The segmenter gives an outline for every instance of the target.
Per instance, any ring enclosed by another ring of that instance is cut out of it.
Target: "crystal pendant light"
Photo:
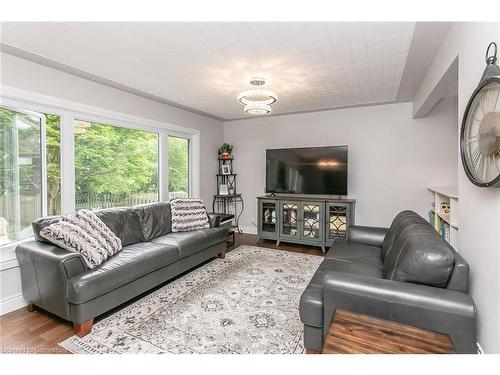
[[[259,102],[255,102],[255,103],[246,104],[244,107],[244,112],[248,114],[255,115],[262,115],[271,113],[271,106],[267,104]]]
[[[278,100],[278,96],[274,91],[257,88],[256,89],[252,89],[241,92],[238,96],[238,100],[240,104],[244,105],[244,112],[248,114],[255,115],[262,115],[272,113],[271,104],[274,104]],[[250,84],[253,86],[258,87],[264,86],[266,82],[265,78],[255,77],[250,80]]]

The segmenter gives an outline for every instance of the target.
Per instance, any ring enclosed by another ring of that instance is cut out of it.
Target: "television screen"
[[[266,193],[314,194],[323,195],[347,195],[348,150],[348,146],[329,146],[327,147],[293,148],[285,149],[270,149],[266,150]]]

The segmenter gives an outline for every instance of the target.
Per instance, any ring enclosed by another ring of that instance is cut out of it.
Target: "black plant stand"
[[[235,242],[235,233],[236,229],[232,224],[234,218],[234,214],[214,213],[210,213],[219,217],[220,221],[220,226],[223,227],[227,227],[229,224],[229,230],[227,242],[226,241],[227,246],[234,246]]]
[[[243,233],[239,227],[239,220],[242,214],[244,207],[244,203],[241,194],[235,194],[231,195],[214,195],[213,204],[212,208],[214,213],[234,214],[234,222],[233,226],[238,233]]]
[[[219,166],[219,171],[216,176],[217,190],[217,194],[214,195],[212,208],[214,213],[227,214],[234,214],[234,222],[232,226],[238,233],[242,233],[239,227],[239,220],[242,214],[244,207],[244,203],[241,194],[237,193],[236,186],[236,175],[233,170],[233,158],[225,159],[218,158]],[[221,189],[221,186],[225,186],[225,189]]]

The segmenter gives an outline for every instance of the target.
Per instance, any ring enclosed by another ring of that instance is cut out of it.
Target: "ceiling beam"
[[[459,64],[457,56],[453,61],[444,74],[428,94],[425,99],[417,109],[414,102],[413,114],[413,118],[424,118],[442,99],[458,95],[458,68]]]
[[[396,100],[399,101],[413,101],[417,92],[445,38],[451,26],[451,22],[417,22],[414,31],[404,70],[402,76]]]

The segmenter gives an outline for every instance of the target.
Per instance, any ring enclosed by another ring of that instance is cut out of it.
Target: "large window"
[[[45,99],[39,97],[35,103],[1,95],[2,105],[0,109],[0,246],[2,250],[15,248],[14,242],[33,236],[31,222],[39,217],[72,212],[81,208],[98,209],[122,206],[130,206],[181,197],[189,197],[192,188],[196,194],[199,190],[199,180],[191,178],[191,152],[198,156],[199,134],[191,129],[178,127],[171,131],[167,125],[150,120],[139,120],[131,116],[117,114],[116,122],[101,123],[96,119],[109,114],[97,108],[95,114],[82,115],[78,102],[71,108],[65,106],[49,107],[39,103]],[[198,164],[194,163],[194,171],[198,171]]]
[[[133,205],[158,201],[158,173],[159,169],[158,154],[159,139],[158,134],[121,127],[76,120],[74,125],[75,141],[75,179],[76,209],[86,208],[93,209]]]
[[[59,126],[60,116],[0,108],[0,245],[11,242],[32,236],[31,221],[45,214],[60,214],[60,131]],[[47,149],[42,149],[45,141]],[[48,162],[42,163],[45,158]],[[42,137],[45,132],[47,137]]]
[[[169,198],[171,199],[179,197],[185,198],[189,196],[189,140],[184,138],[169,136],[168,139],[168,168],[169,174],[168,178],[169,184]]]

